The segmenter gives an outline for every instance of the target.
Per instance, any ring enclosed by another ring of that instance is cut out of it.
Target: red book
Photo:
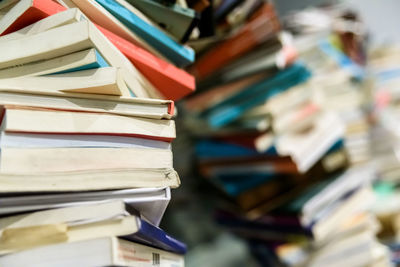
[[[42,19],[62,11],[66,10],[66,8],[50,0],[20,0],[16,5],[7,15],[15,17],[9,23],[1,25],[0,32],[0,36],[8,34],[21,29]]]
[[[195,80],[193,76],[183,70],[178,68],[171,64],[155,56],[149,52],[139,47],[117,35],[99,26],[97,26],[100,31],[131,61],[135,66],[156,88],[166,99],[177,100],[191,93],[195,90]]]
[[[199,80],[203,79],[217,70],[248,52],[256,46],[261,44],[272,37],[279,31],[280,27],[279,21],[271,4],[264,4],[257,12],[246,25],[245,25],[233,36],[209,51],[196,62],[191,71]]]

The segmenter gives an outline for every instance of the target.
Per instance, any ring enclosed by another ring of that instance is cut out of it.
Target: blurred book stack
[[[400,226],[399,221],[400,203],[399,180],[400,176],[399,145],[399,131],[397,121],[399,117],[399,111],[398,102],[399,96],[398,92],[399,84],[400,72],[398,60],[400,55],[400,51],[398,45],[382,45],[372,50],[369,57],[369,74],[373,78],[372,95],[374,100],[373,111],[373,117],[374,125],[372,133],[372,148],[374,155],[374,163],[377,169],[379,179],[375,185],[375,191],[377,196],[377,200],[373,208],[374,212],[380,220],[383,227],[380,236],[383,241],[388,244],[392,251],[392,261],[398,265],[400,261],[399,260]]]
[[[263,1],[238,24],[229,25],[229,11],[222,18],[218,10],[234,1],[222,1],[214,6],[214,37],[200,38],[193,47],[198,50],[199,58],[190,70],[196,77],[198,91],[183,103],[185,125],[195,138],[196,146],[196,167],[200,176],[222,193],[215,216],[219,224],[247,241],[251,250],[263,266],[388,266],[387,250],[378,243],[375,236],[381,226],[369,210],[374,201],[374,195],[371,184],[376,177],[374,169],[365,163],[369,158],[369,138],[363,88],[353,80],[362,78],[363,70],[361,62],[357,62],[336,45],[345,43],[339,38],[331,40],[332,26],[330,22],[321,30],[309,33],[299,31],[294,37],[281,31],[282,27],[271,3]],[[338,18],[338,13],[331,10],[329,14]]]
[[[174,102],[195,90],[194,77],[181,68],[194,62],[194,51],[184,44],[197,24],[197,13],[192,9],[175,4],[155,1],[96,0],[74,1],[26,0],[0,0],[0,87],[1,148],[0,169],[0,266],[184,266],[185,245],[171,237],[158,227],[171,197],[170,189],[180,186],[179,178],[173,167],[171,144],[175,137]],[[169,12],[168,21],[159,21],[160,12]]]

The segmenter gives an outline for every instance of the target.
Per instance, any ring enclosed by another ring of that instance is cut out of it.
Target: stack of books
[[[194,61],[194,51],[182,44],[193,29],[193,24],[188,22],[191,9],[158,4],[159,9],[167,9],[177,17],[184,12],[181,24],[174,21],[167,25],[176,26],[168,31],[159,27],[158,12],[152,1],[98,1],[6,0],[0,2],[0,116],[1,120],[0,143],[1,153],[0,164],[0,266],[184,266],[185,245],[171,237],[158,227],[171,197],[170,189],[180,186],[179,178],[173,167],[171,143],[175,137],[174,102],[193,91],[195,87],[194,77],[181,69]]]
[[[239,28],[235,28],[223,39],[205,48],[191,70],[198,80],[198,91],[184,102],[186,127],[192,132],[196,141],[197,170],[203,178],[223,193],[223,197],[215,216],[218,223],[247,241],[254,255],[258,257],[263,266],[274,266],[280,262],[290,266],[376,266],[387,263],[386,251],[374,238],[380,226],[375,217],[368,210],[375,199],[371,184],[376,177],[374,169],[367,165],[349,167],[349,160],[346,148],[346,126],[336,110],[329,107],[326,101],[328,94],[324,94],[325,99],[318,98],[323,89],[315,90],[316,86],[321,85],[321,73],[335,85],[343,80],[337,80],[337,75],[331,75],[333,60],[326,59],[327,66],[316,71],[313,67],[295,60],[296,55],[302,57],[306,51],[294,49],[299,43],[296,36],[293,38],[279,31],[279,23],[271,4],[263,3]],[[325,53],[322,47],[309,47],[312,59]],[[363,162],[361,157],[353,162]]]

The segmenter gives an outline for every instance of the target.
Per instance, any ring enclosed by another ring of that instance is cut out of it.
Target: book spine
[[[114,255],[117,264],[123,266],[131,266],[152,267],[156,266],[171,267],[184,267],[184,261],[183,256],[177,255],[160,250],[123,240],[118,240],[116,252]]]

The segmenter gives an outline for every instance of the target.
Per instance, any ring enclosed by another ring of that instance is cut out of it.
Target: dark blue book
[[[157,227],[138,217],[139,230],[135,233],[127,236],[123,236],[122,238],[153,247],[179,254],[184,254],[187,252],[187,248],[185,244],[168,235],[168,234],[161,229]]]

